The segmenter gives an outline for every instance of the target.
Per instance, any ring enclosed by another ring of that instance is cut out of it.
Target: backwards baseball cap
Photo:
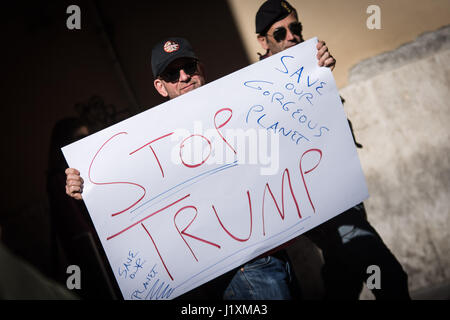
[[[185,58],[183,57],[198,59],[195,54],[190,43],[186,39],[177,37],[172,37],[164,40],[155,45],[152,50],[152,55],[151,59],[152,71],[155,78],[160,75],[166,68],[170,63],[179,58]]]
[[[285,18],[292,12],[296,12],[295,8],[292,7],[287,1],[281,0],[268,0],[262,4],[258,11],[256,15],[256,34],[265,34],[270,28],[274,23]]]

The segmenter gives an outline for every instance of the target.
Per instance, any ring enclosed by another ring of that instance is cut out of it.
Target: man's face
[[[290,27],[295,25],[298,21],[296,14],[293,12],[285,18],[279,21],[275,22],[264,36],[259,35],[258,40],[263,48],[266,50],[269,50],[269,56],[278,53],[299,43],[304,41],[301,32],[298,34],[293,33]],[[286,33],[286,37],[282,40],[278,42],[274,37],[274,32],[281,28],[285,28]]]
[[[204,73],[198,61],[191,58],[181,58],[175,60],[171,63],[168,66],[160,76],[154,81],[154,85],[157,91],[163,96],[172,99],[195,89],[203,85],[205,81]]]

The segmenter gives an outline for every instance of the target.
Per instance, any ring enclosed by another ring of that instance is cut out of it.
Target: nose
[[[294,35],[288,27],[287,29],[286,39],[287,41],[291,41],[295,40],[295,36]]]
[[[179,81],[184,82],[188,81],[190,78],[190,76],[182,69],[181,68],[180,73]]]

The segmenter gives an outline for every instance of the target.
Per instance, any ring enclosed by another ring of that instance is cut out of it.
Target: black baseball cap
[[[152,71],[155,78],[159,76],[166,68],[171,62],[179,58],[189,58],[198,59],[195,54],[190,43],[186,39],[178,37],[170,37],[160,42],[153,47],[152,52],[151,61]]]
[[[296,12],[295,8],[292,7],[287,1],[283,0],[268,0],[262,4],[258,11],[256,15],[255,23],[256,27],[256,33],[263,35],[267,32],[274,23],[285,18],[292,12]]]

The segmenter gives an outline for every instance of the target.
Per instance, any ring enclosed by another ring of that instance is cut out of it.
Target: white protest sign
[[[314,38],[94,134],[63,148],[69,166],[79,170],[85,182],[83,197],[123,295],[125,299],[172,299],[280,245],[354,206],[368,197],[368,191],[348,124],[330,68],[319,67],[316,57],[317,38]]]

